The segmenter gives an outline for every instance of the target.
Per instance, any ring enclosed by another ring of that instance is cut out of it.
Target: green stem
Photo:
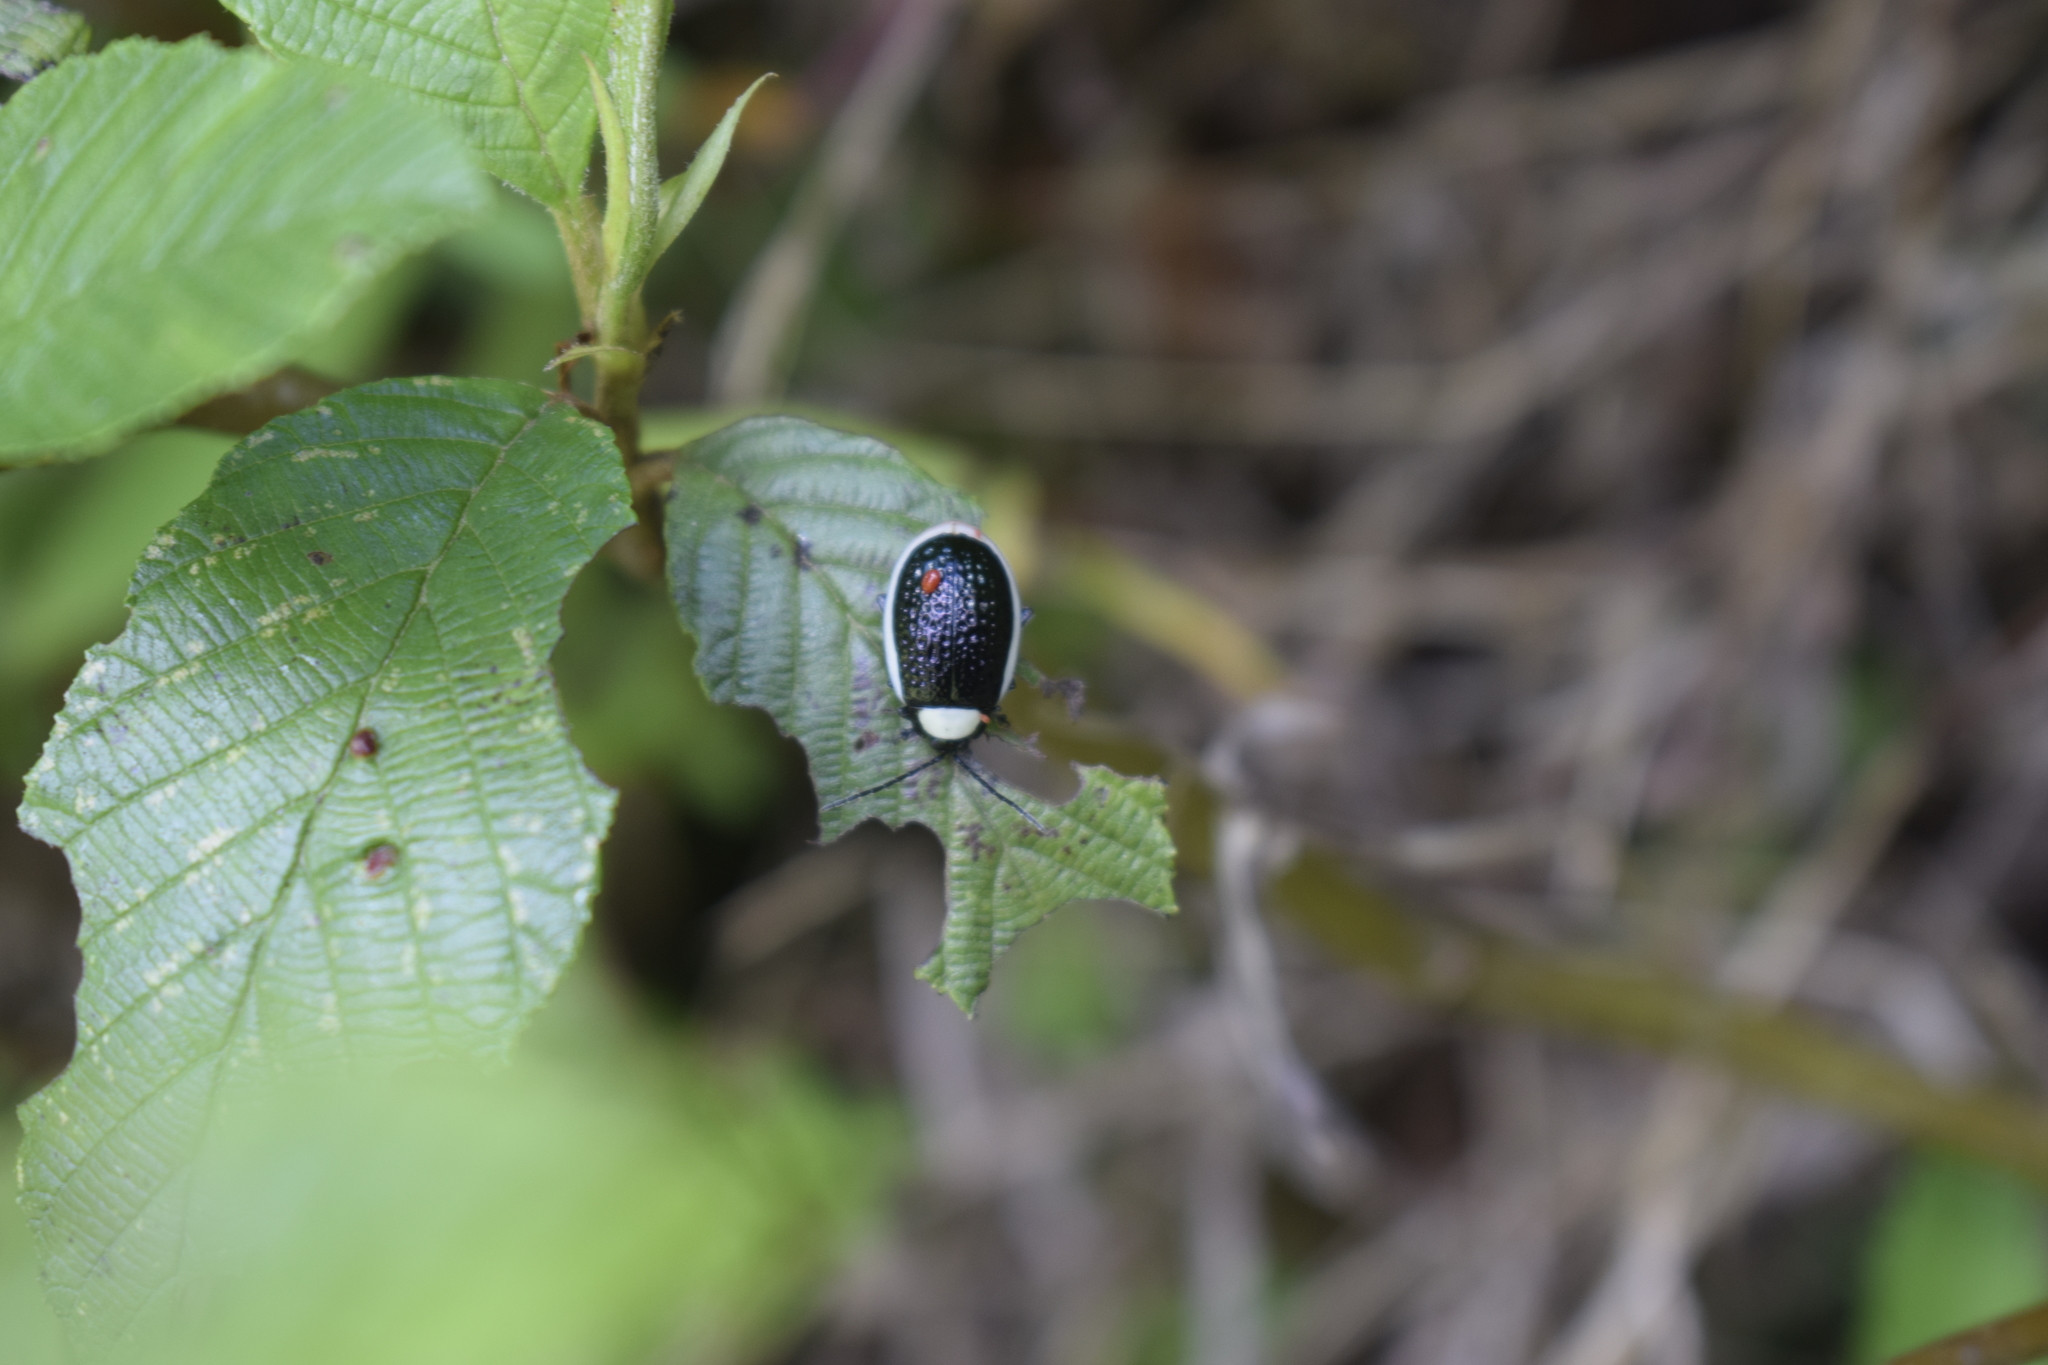
[[[595,335],[599,300],[604,274],[604,259],[598,205],[590,195],[580,195],[569,208],[551,210],[565,252],[577,298],[581,325],[585,331]]]
[[[602,231],[604,272],[597,299],[595,342],[606,349],[594,358],[597,378],[594,402],[598,412],[612,427],[629,468],[639,457],[639,397],[650,340],[641,290],[653,262],[660,211],[660,182],[655,133],[657,78],[672,11],[672,0],[614,0],[605,75],[599,92],[601,121],[606,147],[606,204]]]

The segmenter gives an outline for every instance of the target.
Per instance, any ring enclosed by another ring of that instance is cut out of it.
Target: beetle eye
[[[943,577],[941,571],[936,568],[928,568],[922,575],[919,586],[921,591],[927,595],[934,593],[942,583]]]

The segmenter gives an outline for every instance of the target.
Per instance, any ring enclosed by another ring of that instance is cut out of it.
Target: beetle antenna
[[[1042,836],[1050,836],[1052,831],[1016,801],[999,789],[992,774],[986,773],[982,766],[964,752],[953,755],[956,763],[987,791],[1019,814]]]
[[[819,810],[821,814],[867,796],[886,790],[908,780],[942,761],[948,755],[940,754],[914,766],[895,777],[820,806]]]

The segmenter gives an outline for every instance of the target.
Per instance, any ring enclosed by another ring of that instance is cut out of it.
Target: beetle
[[[822,805],[821,813],[897,785],[938,764],[949,760],[1028,821],[1042,835],[1051,831],[996,786],[998,780],[968,753],[969,745],[1000,718],[999,703],[1015,681],[1023,623],[1028,619],[1012,571],[1001,552],[976,526],[951,520],[932,525],[911,540],[896,558],[881,599],[884,655],[889,682],[913,733],[925,739],[935,753],[892,779]]]

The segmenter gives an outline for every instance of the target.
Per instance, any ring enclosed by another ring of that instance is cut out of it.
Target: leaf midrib
[[[558,200],[557,207],[565,207],[576,192],[570,186],[564,169],[556,163],[547,128],[542,127],[537,113],[530,103],[525,80],[519,68],[510,58],[506,50],[500,26],[500,20],[493,0],[478,0],[490,23],[493,39],[499,50],[500,58],[512,81],[517,107],[535,136],[539,157],[553,179]],[[545,41],[537,46],[536,53],[544,52],[558,33],[565,6],[556,10]],[[573,96],[564,106],[565,114],[576,102]]]
[[[242,976],[241,984],[216,1047],[198,1060],[215,1062],[217,1069],[209,1081],[199,1127],[211,1126],[218,1100],[222,1073],[218,1066],[233,1039],[242,1031],[244,1016],[286,892],[303,864],[306,845],[318,812],[348,756],[345,746],[338,746],[327,777],[304,797],[310,808],[301,821],[296,841],[264,912],[251,921],[261,926]],[[424,604],[432,579],[465,529],[477,499],[502,468],[512,448],[530,432],[549,408],[545,407],[525,421],[516,434],[500,446],[491,468],[477,481],[438,552],[425,567],[418,590],[377,668],[365,676],[373,680],[382,675]],[[87,1161],[133,1121],[160,1088],[125,1106],[58,1183],[60,1193],[85,1169]],[[106,1239],[109,1255],[114,1244],[127,1234],[148,1204],[148,1199],[124,1221],[119,1231]],[[147,1000],[159,997],[162,982],[124,1008],[122,1018]],[[351,731],[359,725],[372,688],[366,688],[350,726]],[[103,1040],[114,1025],[110,1022],[80,1046],[80,1051]],[[334,982],[337,1003],[342,997],[338,982]],[[203,959],[203,953],[191,956],[187,964]],[[346,1048],[346,1028],[340,1032]]]

